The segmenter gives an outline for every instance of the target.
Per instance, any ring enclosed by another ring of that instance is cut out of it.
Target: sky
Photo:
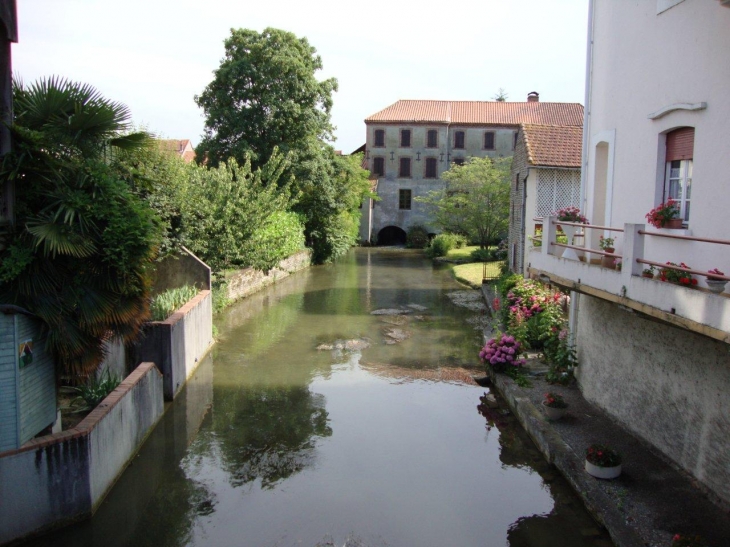
[[[585,68],[588,0],[459,0],[448,2],[373,0],[358,3],[326,0],[209,0],[205,2],[186,0],[18,0],[19,43],[13,45],[13,72],[27,83],[44,76],[56,75],[95,86],[106,98],[124,103],[131,109],[134,123],[164,138],[189,139],[197,146],[205,128],[203,114],[192,99],[210,83],[224,53],[223,43],[233,27],[261,30],[273,26],[306,38],[322,58],[323,66],[317,78],[337,77],[340,90],[334,94],[332,120],[337,129],[335,147],[348,154],[366,142],[364,119],[401,99],[492,100],[501,87],[511,101],[525,101],[529,91],[539,91],[541,102],[584,102]]]

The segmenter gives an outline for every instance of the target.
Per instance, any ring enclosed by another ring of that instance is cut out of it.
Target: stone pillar
[[[549,216],[544,219],[542,238],[542,243],[541,252],[545,255],[550,254],[555,256],[556,253],[552,245],[556,240],[557,228],[555,224],[557,220],[556,216]]]
[[[632,275],[641,276],[641,273],[645,266],[641,263],[637,263],[636,259],[644,259],[644,241],[645,237],[637,232],[645,229],[645,224],[632,224],[626,223],[624,229],[624,239],[622,265],[622,270],[621,272],[623,285],[628,287]]]

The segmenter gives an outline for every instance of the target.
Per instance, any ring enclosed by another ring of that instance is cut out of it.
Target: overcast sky
[[[401,99],[491,100],[501,87],[512,101],[525,101],[528,91],[539,91],[541,101],[584,103],[587,0],[472,0],[445,2],[407,2],[399,0],[352,2],[321,0],[209,0],[205,2],[186,0],[18,0],[19,43],[13,45],[13,72],[27,82],[53,74],[94,85],[108,98],[128,104],[135,122],[166,138],[190,138],[196,146],[203,130],[202,112],[192,100],[210,81],[223,56],[223,42],[233,28],[248,28],[260,31],[269,26],[283,29],[307,38],[322,58],[324,68],[319,77],[337,77],[340,90],[334,95],[333,122],[337,127],[335,147],[349,153],[365,142],[364,118]]]

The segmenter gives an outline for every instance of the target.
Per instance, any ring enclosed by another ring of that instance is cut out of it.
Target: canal
[[[476,291],[464,291],[445,269],[435,269],[421,254],[404,250],[356,249],[336,264],[310,268],[248,298],[215,318],[221,337],[91,520],[52,533],[31,543],[37,546],[111,547],[132,546],[371,546],[604,547],[611,544],[561,477],[545,462],[504,406],[481,414],[476,410],[484,391],[469,378],[481,372],[477,356],[486,317]]]

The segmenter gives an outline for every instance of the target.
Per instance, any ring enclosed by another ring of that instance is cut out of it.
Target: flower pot
[[[567,408],[558,408],[547,406],[543,400],[542,405],[546,415],[549,420],[554,421],[561,419],[565,414],[567,412]]]
[[[567,237],[567,242],[569,245],[573,245],[573,239],[577,231],[577,226],[569,226],[561,225],[561,228]],[[574,249],[564,248],[562,255],[563,258],[571,260],[579,261],[579,257],[577,253]]]
[[[683,220],[680,218],[675,218],[673,219],[665,220],[662,224],[662,228],[669,229],[683,229]]]
[[[642,272],[642,277],[650,279],[653,279],[654,275],[650,273],[646,273]]]
[[[613,479],[617,477],[621,474],[621,463],[617,466],[611,467],[601,467],[593,464],[586,459],[585,462],[585,470],[591,475],[597,478],[604,479]]]
[[[613,269],[615,268],[614,263],[614,257],[602,256],[601,259],[601,266],[606,268]],[[613,248],[607,248],[603,250],[608,253],[614,253],[615,249]]]
[[[724,292],[725,286],[727,282],[724,280],[720,280],[707,278],[706,281],[709,290],[714,293],[717,294]]]

